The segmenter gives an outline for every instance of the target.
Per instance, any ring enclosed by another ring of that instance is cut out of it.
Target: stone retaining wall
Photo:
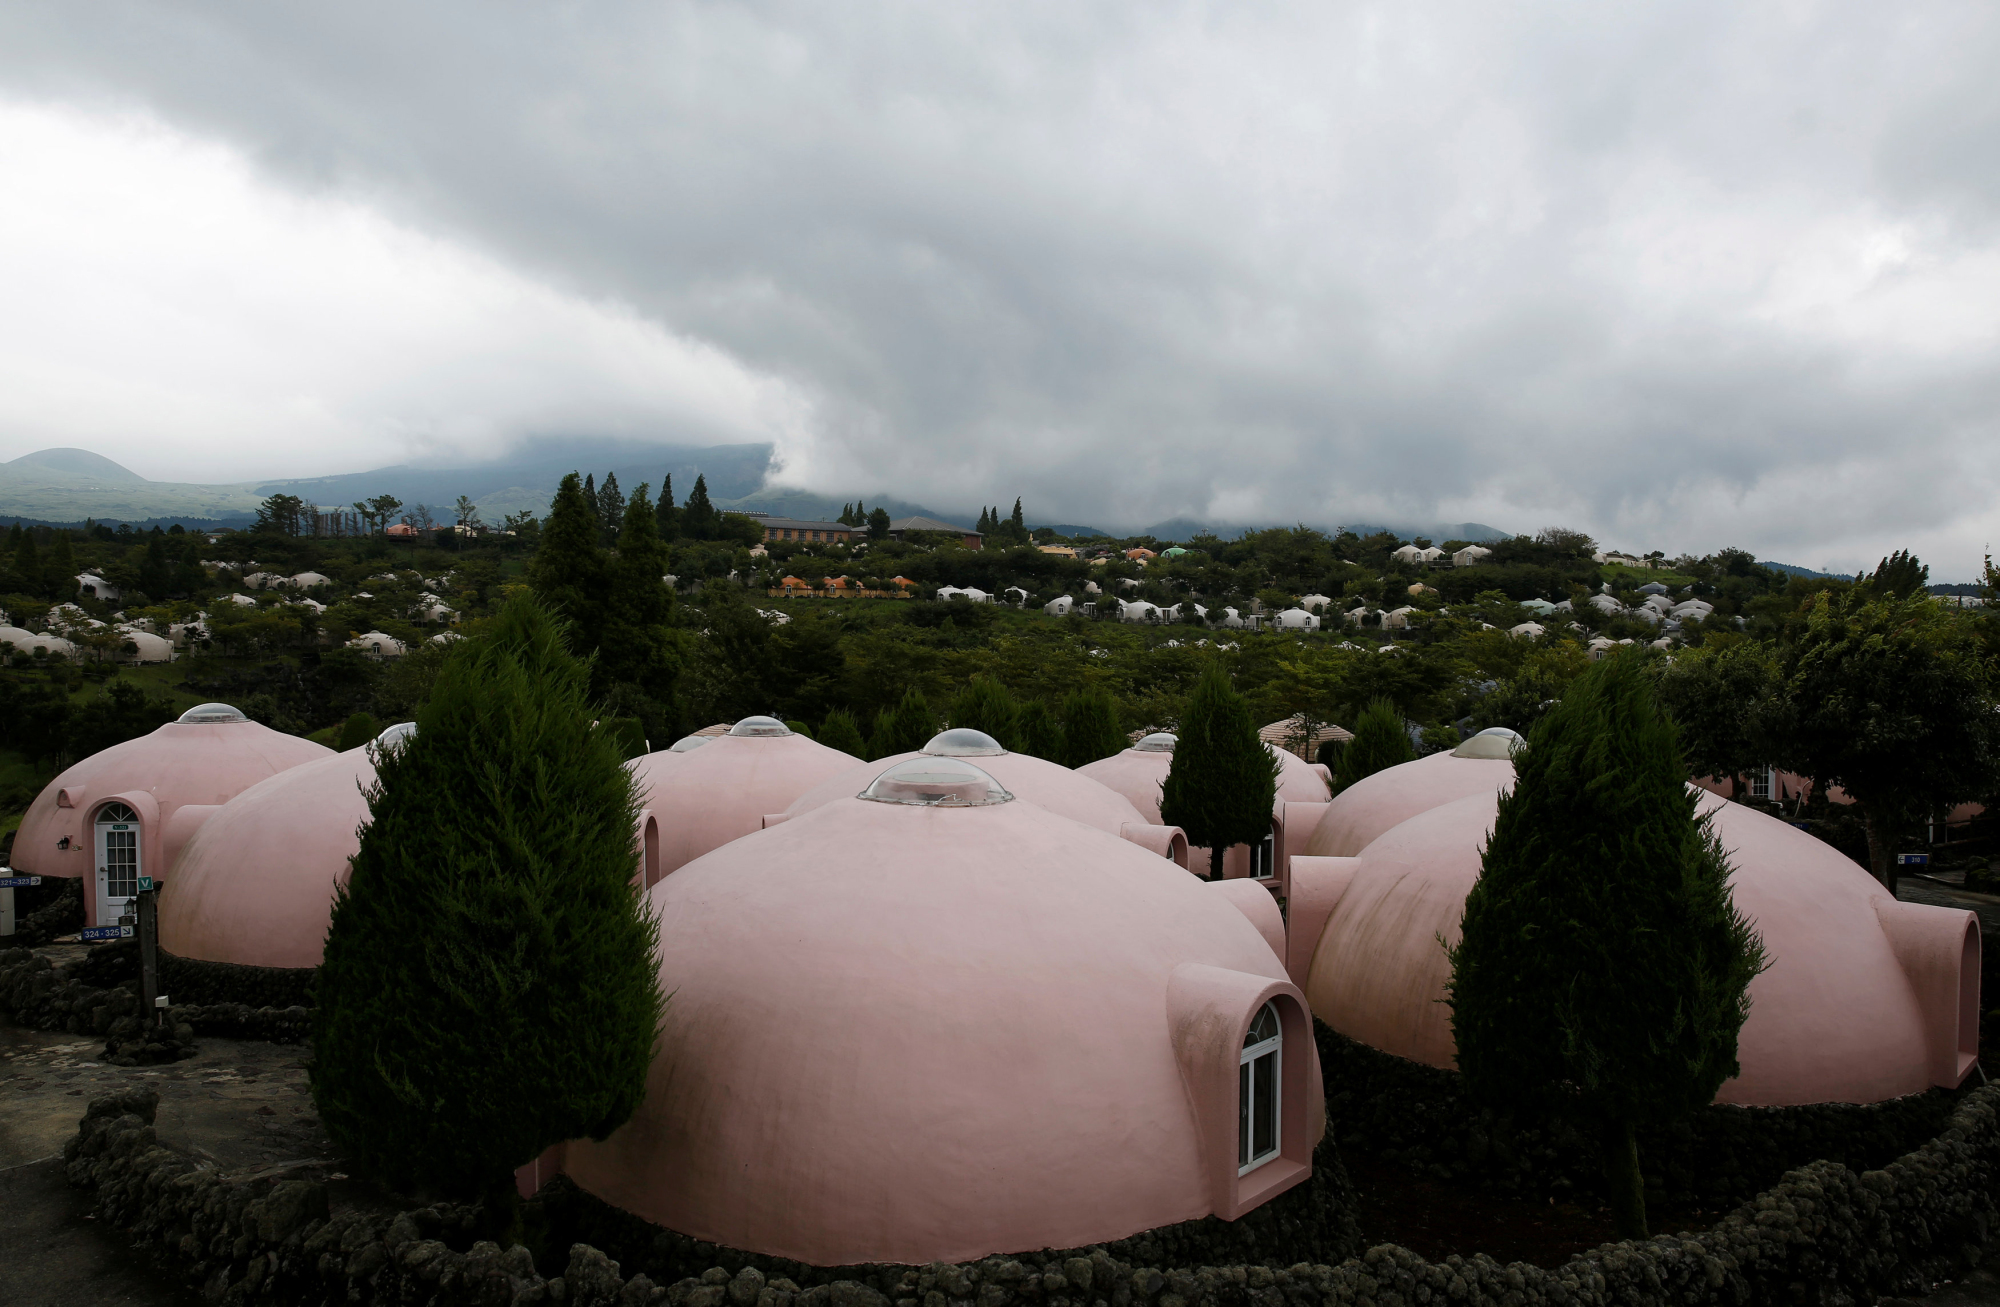
[[[1603,1187],[1600,1145],[1594,1133],[1554,1115],[1498,1112],[1468,1097],[1457,1073],[1415,1063],[1350,1040],[1315,1020],[1330,1122],[1345,1148],[1395,1161],[1436,1179],[1518,1196],[1597,1195]],[[1775,1109],[1713,1105],[1670,1127],[1640,1131],[1640,1153],[1650,1201],[1716,1209],[1747,1201],[1793,1168],[1827,1158],[1858,1172],[1882,1165],[1938,1135],[1964,1092],[1937,1089],[1878,1104],[1819,1104]]]
[[[583,1307],[1095,1307],[1679,1307],[1739,1307],[1747,1302],[1845,1304],[1918,1294],[1977,1260],[1995,1218],[1994,1187],[2000,1176],[2000,1086],[1966,1095],[1939,1136],[1879,1170],[1857,1173],[1832,1160],[1801,1167],[1706,1232],[1602,1246],[1553,1270],[1454,1256],[1435,1264],[1392,1245],[1337,1264],[1136,1267],[1099,1249],[1080,1254],[991,1257],[971,1264],[882,1269],[872,1284],[848,1278],[810,1286],[751,1267],[714,1267],[665,1285],[634,1275],[588,1244],[572,1245],[563,1274],[544,1279],[526,1249],[473,1241],[465,1209],[430,1208],[393,1215],[331,1210],[327,1187],[315,1179],[224,1175],[158,1144],[150,1122],[158,1096],[143,1090],[95,1101],[64,1153],[70,1182],[95,1188],[101,1216],[182,1269],[213,1303],[537,1304],[565,1303]]]
[[[0,950],[0,1009],[12,1022],[29,1028],[123,1039],[138,1031],[140,1014],[135,941],[119,941],[97,947],[60,967],[26,948]],[[175,1004],[169,1011],[169,1023],[177,1030],[185,1026],[190,1036],[211,1035],[286,1043],[303,1043],[310,1034],[312,1011],[307,1007],[255,1008],[238,1002],[205,1005]]]

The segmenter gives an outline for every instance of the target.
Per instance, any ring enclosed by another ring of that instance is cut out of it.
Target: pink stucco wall
[[[658,881],[649,894],[661,920],[661,985],[673,995],[644,1105],[604,1143],[569,1142],[565,1168],[582,1187],[645,1218],[703,1240],[816,1263],[957,1261],[997,1252],[1087,1244],[1259,1201],[1300,1178],[1321,1118],[1318,1073],[1302,1005],[1295,1007],[1299,1111],[1296,1148],[1266,1194],[1233,1175],[1233,1056],[1262,995],[1297,995],[1262,932],[1238,905],[1134,844],[1023,802],[959,808],[897,805],[840,798],[720,848]]]
[[[1512,788],[1514,766],[1508,759],[1469,758],[1441,752],[1366,776],[1334,798],[1308,840],[1294,843],[1294,851],[1317,857],[1348,857],[1359,853],[1380,835],[1411,817],[1441,805],[1474,794],[1490,794]]]
[[[336,885],[347,880],[349,859],[359,850],[358,831],[370,817],[363,789],[375,782],[375,771],[365,746],[318,759],[267,778],[208,814],[181,851],[159,899],[160,946],[179,957],[270,967],[311,967],[320,963]]]
[[[1735,902],[1761,933],[1773,964],[1751,984],[1752,1010],[1740,1039],[1741,1075],[1723,1086],[1719,1101],[1758,1105],[1876,1101],[1956,1081],[1970,1065],[1968,1015],[1976,1013],[1977,933],[1970,913],[1895,903],[1867,873],[1818,840],[1758,811],[1705,795],[1701,805],[1733,860]],[[1356,856],[1295,859],[1292,929],[1310,932],[1290,948],[1289,961],[1317,1016],[1351,1038],[1429,1065],[1453,1066],[1454,1049],[1444,997],[1448,968],[1439,940],[1456,941],[1466,895],[1479,875],[1481,850],[1494,821],[1498,794],[1489,788],[1406,819],[1371,841]],[[1424,780],[1428,759],[1392,770]],[[1974,990],[1966,996],[1968,958]]]
[[[91,878],[95,870],[90,824],[98,807],[111,798],[124,797],[141,817],[141,871],[157,876],[164,872],[162,829],[182,806],[221,804],[273,774],[331,755],[332,751],[311,741],[277,732],[252,721],[221,723],[169,723],[144,736],[111,747],[73,764],[42,790],[30,806],[17,833],[10,864],[21,874]],[[85,892],[87,918],[95,925],[96,895]],[[57,848],[64,837],[71,842],[67,850]]]
[[[1127,824],[1158,824],[1157,810],[1150,816],[1144,815],[1122,795],[1098,781],[1055,763],[1025,754],[1009,753],[965,759],[989,774],[1021,800],[1114,834]],[[796,817],[840,798],[853,797],[891,765],[924,755],[907,753],[869,763],[858,763],[822,782],[792,802],[786,810],[787,817]]]
[[[640,782],[642,806],[652,811],[659,826],[660,841],[658,875],[667,876],[694,859],[762,827],[765,815],[781,812],[810,788],[856,767],[856,759],[800,735],[770,737],[717,736],[698,749],[683,754],[655,753],[634,761],[633,770]]]

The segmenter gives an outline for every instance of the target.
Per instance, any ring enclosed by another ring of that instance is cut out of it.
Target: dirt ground
[[[103,1040],[25,1030],[0,1023],[0,1302],[12,1307],[197,1307],[199,1295],[94,1221],[89,1194],[67,1186],[59,1155],[91,1098],[139,1083],[160,1093],[156,1130],[163,1142],[242,1175],[328,1169],[332,1154],[311,1104],[299,1047],[205,1038],[196,1057],[168,1067],[116,1068],[97,1062]]]

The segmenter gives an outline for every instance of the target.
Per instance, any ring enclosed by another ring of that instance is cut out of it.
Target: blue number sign
[[[88,941],[108,940],[133,937],[134,927],[130,925],[118,925],[105,927],[87,928],[79,932],[79,940]]]
[[[42,878],[38,876],[27,876],[23,877],[0,877],[0,888],[15,888],[35,886],[41,884]]]

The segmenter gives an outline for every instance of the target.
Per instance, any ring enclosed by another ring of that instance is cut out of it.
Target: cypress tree
[[[1016,742],[1013,751],[1059,763],[1064,756],[1065,746],[1060,726],[1046,702],[1036,699],[1021,705],[1015,724]]]
[[[1673,724],[1662,711],[1637,654],[1621,654],[1592,667],[1533,728],[1484,851],[1482,873],[1466,900],[1460,942],[1447,948],[1452,970],[1448,993],[1459,1066],[1472,1093],[1500,1104],[1560,1105],[1598,1127],[1613,1215],[1622,1238],[1646,1238],[1646,1216],[1634,1126],[1672,1122],[1704,1106],[1737,1070],[1737,1037],[1748,1011],[1747,985],[1765,965],[1761,942],[1732,904],[1727,856],[1697,810]]]
[[[656,515],[643,482],[624,509],[616,554],[609,560],[600,639],[593,684],[600,698],[611,693],[613,686],[632,686],[644,701],[638,707],[649,736],[665,739],[671,732],[671,702],[680,669],[680,656],[671,624],[674,598],[664,579],[668,553],[656,533]]]
[[[711,503],[704,476],[698,475],[694,488],[682,510],[682,530],[685,538],[698,541],[716,539],[720,516]]]
[[[625,497],[619,487],[615,472],[608,472],[605,481],[597,492],[597,506],[606,544],[612,543],[623,527],[626,503]]]
[[[817,739],[820,744],[860,759],[868,754],[867,746],[852,715],[843,709],[832,709],[823,720]]]
[[[1018,743],[1016,728],[1020,708],[1004,685],[988,675],[980,674],[973,677],[952,699],[948,713],[949,726],[962,727],[983,731],[1012,752]]]
[[[937,732],[937,719],[920,690],[909,688],[896,708],[878,715],[869,751],[873,760],[904,753],[919,751]]]
[[[575,471],[563,478],[538,536],[536,552],[527,565],[527,579],[534,593],[554,616],[568,624],[570,640],[584,650],[598,648],[604,623],[603,603],[608,583],[609,564],[600,543],[600,530],[595,512]]]
[[[600,502],[594,479],[594,474],[586,474],[583,484],[583,495],[592,515],[598,522],[601,529],[603,522],[603,518],[600,509]]]
[[[640,1103],[664,1004],[657,982],[657,927],[633,881],[640,857],[633,835],[639,800],[615,739],[594,727],[587,665],[564,648],[562,625],[530,596],[510,600],[488,634],[459,644],[448,654],[410,739],[376,754],[378,780],[368,793],[371,815],[346,885],[337,889],[318,985],[311,1086],[327,1130],[349,1155],[391,1185],[456,1196],[485,1195],[496,1217],[517,1212],[511,1172],[559,1140],[608,1136]]]
[[[1341,750],[1333,778],[1332,791],[1336,795],[1363,778],[1386,768],[1414,760],[1416,756],[1405,729],[1402,716],[1390,700],[1379,698],[1372,701],[1356,722],[1353,739]]]
[[[1246,700],[1234,690],[1222,665],[1211,661],[1203,671],[1183,713],[1172,763],[1162,788],[1162,822],[1183,828],[1191,844],[1210,849],[1210,880],[1222,880],[1224,855],[1232,845],[1257,843],[1270,833],[1279,761],[1260,739]]]
[[[663,477],[662,490],[656,505],[656,522],[658,535],[662,542],[670,543],[680,538],[680,515],[674,501],[670,473]]]
[[[869,538],[878,541],[888,538],[891,525],[891,517],[885,509],[879,506],[870,512],[867,522]]]
[[[1108,691],[1099,685],[1075,690],[1065,697],[1062,707],[1063,765],[1076,768],[1123,751],[1130,745],[1121,728],[1117,704]]]

